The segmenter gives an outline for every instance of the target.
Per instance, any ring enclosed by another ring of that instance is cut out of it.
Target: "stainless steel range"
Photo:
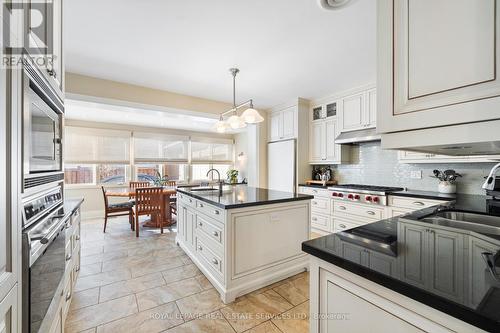
[[[387,196],[392,193],[405,190],[404,188],[392,187],[378,186],[354,184],[346,184],[342,185],[336,185],[327,188],[332,192],[332,198],[343,200],[357,202],[367,204],[380,205],[384,206],[387,205]]]

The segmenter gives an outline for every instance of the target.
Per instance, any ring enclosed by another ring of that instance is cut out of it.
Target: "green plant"
[[[237,182],[237,178],[239,173],[238,170],[235,169],[231,169],[227,171],[227,179],[228,179],[230,183],[235,183]]]
[[[157,170],[156,173],[154,181],[154,185],[157,186],[166,186],[168,179],[168,175],[161,176],[161,175]]]

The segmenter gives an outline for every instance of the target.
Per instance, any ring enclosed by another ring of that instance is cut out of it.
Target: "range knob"
[[[344,194],[342,193],[338,193],[338,197],[343,198],[344,196]]]
[[[339,194],[337,192],[333,192],[332,195],[332,196],[337,197]]]
[[[380,201],[378,197],[373,197],[373,199],[372,199],[374,203],[378,203]]]
[[[360,198],[360,195],[356,194],[355,196],[354,194],[354,199],[357,200],[361,199]]]
[[[348,199],[353,199],[354,198],[353,194],[348,194]]]
[[[372,202],[372,197],[370,196],[366,196],[365,199],[366,201],[371,202]]]

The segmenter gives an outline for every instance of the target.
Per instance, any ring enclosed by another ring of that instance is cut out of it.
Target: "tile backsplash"
[[[461,193],[476,194],[485,194],[481,187],[484,181],[484,177],[488,175],[495,163],[460,163],[438,164],[407,164],[398,162],[398,151],[386,150],[381,149],[380,142],[370,142],[354,146],[351,152],[351,164],[345,164],[332,166],[336,178],[340,184],[351,183],[405,187],[412,190],[437,191],[438,183],[438,179],[431,178],[433,169],[453,169],[464,176],[457,181],[457,192]],[[422,179],[411,179],[410,175],[412,171],[422,171]]]

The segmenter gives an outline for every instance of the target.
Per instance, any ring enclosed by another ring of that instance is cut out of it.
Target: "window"
[[[167,175],[169,180],[174,180],[180,182],[187,181],[187,164],[156,164],[152,163],[148,164],[144,164],[136,164],[136,169],[135,177],[137,181],[147,181],[152,182],[155,180],[158,173],[162,176]]]
[[[66,126],[64,139],[65,149],[65,182],[69,185],[97,185],[106,184],[111,185],[126,184],[130,178],[129,168],[130,158],[130,144],[131,132],[114,130],[78,127]]]
[[[212,139],[193,139],[191,146],[191,157],[192,161],[197,162],[233,162],[233,142],[230,140],[216,140],[215,142],[209,141]]]
[[[217,173],[213,172],[207,177],[207,173],[211,168],[218,170],[220,174],[221,180],[227,180],[227,171],[233,168],[233,164],[193,164],[191,168],[192,181],[200,181],[217,180]]]
[[[128,173],[129,165],[109,164],[65,164],[65,183],[69,185],[121,185],[126,184],[129,178]]]
[[[187,162],[188,158],[188,146],[189,138],[181,136],[168,136],[156,133],[143,133],[139,132],[134,134],[135,161],[142,161],[154,162],[163,161],[178,161]]]

